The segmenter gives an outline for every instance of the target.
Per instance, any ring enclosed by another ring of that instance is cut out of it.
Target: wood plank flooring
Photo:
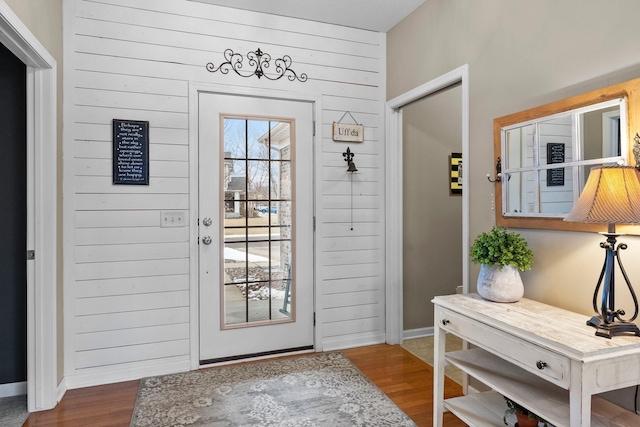
[[[359,369],[420,427],[433,427],[433,368],[423,361],[401,347],[382,344],[380,345],[355,348],[342,351]],[[461,386],[449,378],[445,378],[445,396],[448,398],[462,395]],[[467,425],[450,413],[445,413],[443,425],[447,427],[463,427]]]
[[[419,426],[432,426],[433,392],[432,394],[433,371],[430,366],[401,347],[382,344],[350,349],[342,351],[370,380],[384,392]],[[24,426],[29,427],[78,427],[82,426],[103,427],[112,426],[124,427],[129,426],[138,390],[138,380],[67,391],[61,402],[54,409],[30,414]],[[445,386],[445,396],[450,397],[461,395],[461,386],[446,377]],[[443,420],[446,427],[465,427],[464,423],[448,412]]]

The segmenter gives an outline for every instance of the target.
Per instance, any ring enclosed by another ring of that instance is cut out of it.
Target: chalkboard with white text
[[[144,185],[149,185],[149,121],[138,121],[113,119],[113,184]]]
[[[565,143],[547,143],[547,164],[561,163],[565,162]],[[547,169],[547,186],[565,186],[565,177],[563,168],[559,168],[555,169]]]

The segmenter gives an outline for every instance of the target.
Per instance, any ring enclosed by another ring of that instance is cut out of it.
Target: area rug
[[[0,426],[7,427],[21,427],[28,417],[29,413],[27,411],[27,399],[25,394],[21,396],[17,396],[0,398]]]
[[[304,356],[206,369],[184,373],[142,379],[130,427],[151,426],[155,427],[200,426],[222,427],[239,426],[280,426],[284,427],[339,426],[415,426],[412,420],[405,414],[380,390],[363,375],[345,356],[338,352],[331,352]]]

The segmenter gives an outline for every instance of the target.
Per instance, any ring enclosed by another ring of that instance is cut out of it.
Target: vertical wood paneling
[[[74,369],[66,375],[93,373],[110,372],[120,364],[124,369],[145,361],[158,365],[188,361],[189,277],[189,225],[181,228],[160,228],[161,211],[182,210],[189,213],[189,163],[189,82],[201,82],[311,94],[321,97],[323,109],[316,139],[321,152],[317,201],[318,234],[317,239],[318,288],[321,296],[322,345],[326,349],[379,341],[384,338],[384,241],[383,122],[385,37],[377,33],[178,0],[74,0],[73,37],[65,40],[65,49],[72,52],[73,87],[65,87],[65,102],[72,104],[73,117],[65,117],[65,125],[73,130],[65,165],[74,171],[74,181],[65,187],[66,197],[73,197],[75,230],[64,230],[74,235],[74,246],[65,255],[73,258],[75,284],[66,284],[71,295],[73,320],[64,331],[71,336],[65,349]],[[150,186],[112,186],[111,181],[111,122],[113,118],[150,121]],[[296,71],[309,74],[307,83],[251,79],[206,72],[206,62],[220,62],[227,47],[244,54],[259,47],[273,56],[291,55]],[[365,143],[351,145],[359,172],[349,177],[342,155],[348,144],[332,142],[330,126],[348,110],[365,128]],[[351,225],[351,190],[349,178],[353,178],[353,231]]]

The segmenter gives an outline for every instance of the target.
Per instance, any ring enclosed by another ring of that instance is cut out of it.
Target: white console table
[[[506,406],[503,396],[511,398],[558,427],[640,426],[640,416],[593,395],[604,392],[640,384],[640,337],[620,336],[610,339],[594,336],[595,330],[586,325],[587,316],[571,312],[524,298],[516,303],[497,303],[486,301],[476,294],[435,296],[434,401],[434,427],[442,427],[443,410],[449,410],[470,426],[500,426]],[[446,363],[451,363],[493,390],[444,400],[444,368]],[[445,353],[446,332],[456,335],[474,345],[471,349]]]

